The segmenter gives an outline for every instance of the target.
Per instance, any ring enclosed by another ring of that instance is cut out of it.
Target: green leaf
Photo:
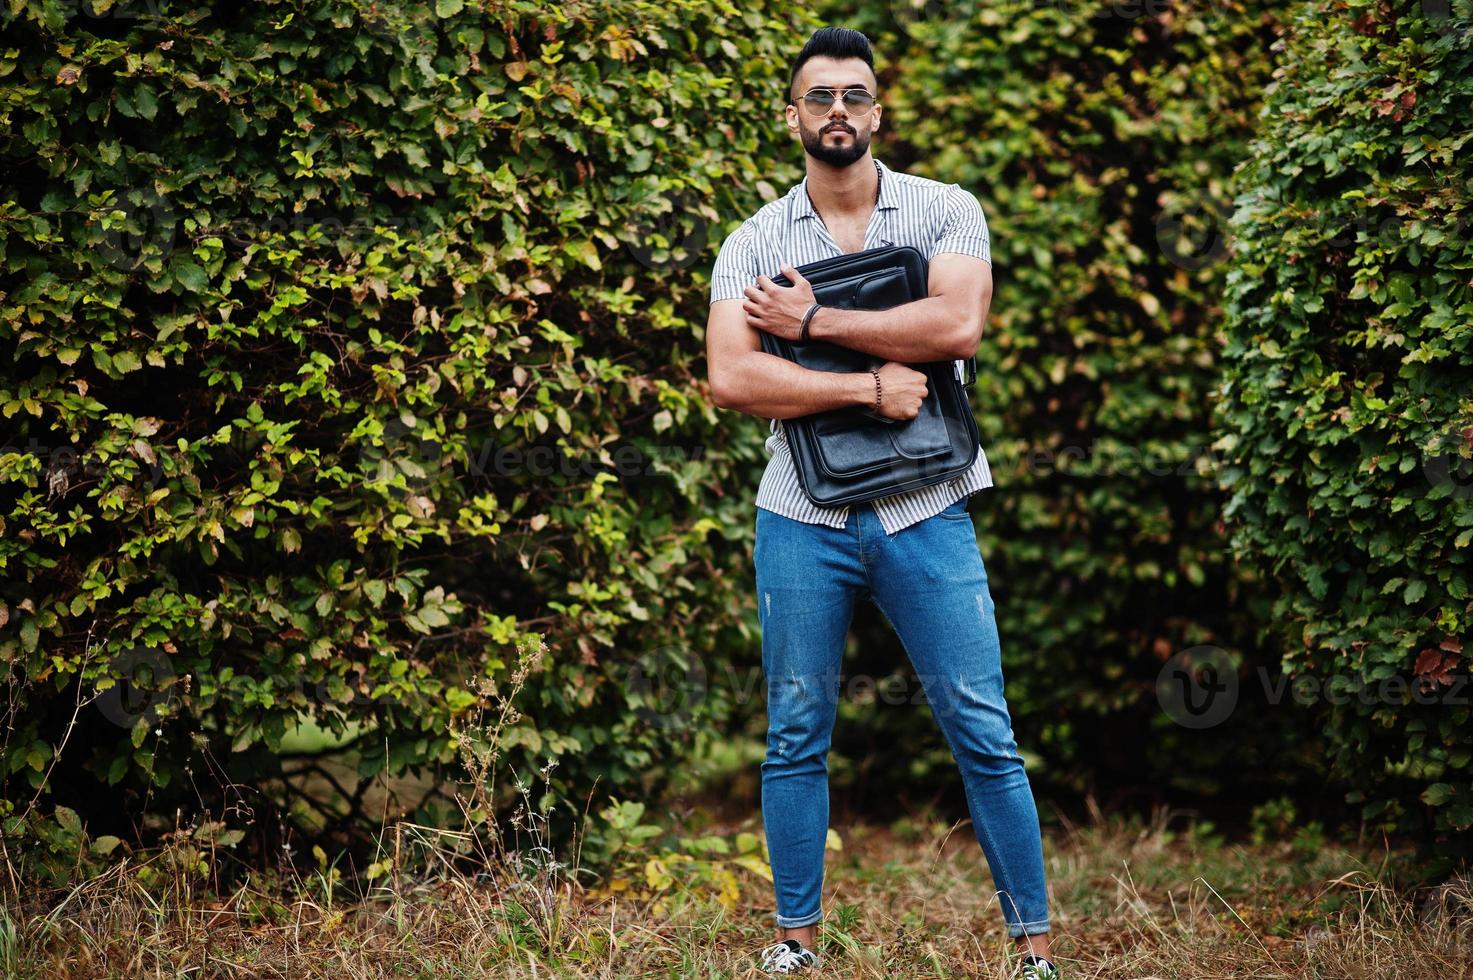
[[[1426,788],[1421,795],[1421,800],[1431,806],[1442,806],[1454,797],[1455,793],[1454,787],[1447,783],[1434,783]]]
[[[596,245],[590,239],[570,243],[565,246],[566,253],[579,260],[591,269],[596,271],[602,268]]]
[[[119,846],[122,842],[120,838],[112,835],[102,835],[93,840],[89,848],[90,852],[97,856],[105,856],[109,854]]]
[[[155,95],[151,86],[146,83],[140,83],[135,87],[132,97],[132,103],[140,117],[146,120],[151,121],[155,119],[158,107]]]
[[[68,807],[58,805],[54,811],[55,820],[62,829],[73,835],[79,834],[82,830],[82,823],[76,811]]]
[[[194,262],[187,259],[175,260],[169,268],[176,280],[188,290],[197,293],[204,292],[208,285],[208,277],[202,268]]]

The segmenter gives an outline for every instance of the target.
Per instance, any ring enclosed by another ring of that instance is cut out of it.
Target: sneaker
[[[813,951],[805,948],[795,939],[785,939],[760,950],[760,965],[766,972],[774,974],[788,974],[819,965],[819,958]]]
[[[1059,980],[1060,974],[1055,965],[1052,961],[1036,954],[1029,953],[1022,956],[1021,967],[1017,975],[1017,980]]]

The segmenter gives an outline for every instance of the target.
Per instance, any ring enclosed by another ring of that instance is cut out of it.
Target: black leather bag
[[[958,379],[954,359],[907,365],[927,375],[927,394],[916,417],[909,420],[887,420],[871,409],[843,408],[782,420],[803,492],[816,506],[842,506],[945,482],[966,473],[977,457],[980,435],[966,392],[975,380],[975,359],[969,357],[966,381]],[[825,306],[879,311],[927,296],[927,260],[912,246],[885,246],[829,258],[797,267],[812,285],[817,302]],[[811,369],[838,372],[865,372],[883,365],[886,359],[821,340],[790,341],[759,329],[763,350]],[[784,275],[772,278],[779,285],[792,285]]]

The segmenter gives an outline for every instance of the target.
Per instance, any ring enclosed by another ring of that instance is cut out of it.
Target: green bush
[[[452,773],[461,729],[498,704],[524,654],[532,668],[503,739],[507,765],[525,775],[555,758],[554,788],[582,813],[589,794],[658,787],[666,761],[729,709],[727,688],[693,669],[754,641],[742,602],[721,577],[750,575],[737,543],[750,537],[750,502],[723,489],[748,482],[760,450],[761,426],[730,427],[703,396],[704,285],[687,268],[715,250],[708,225],[759,204],[757,162],[773,158],[779,135],[748,107],[780,100],[786,83],[783,42],[801,28],[785,5],[497,0],[266,2],[217,6],[141,0],[10,3],[0,58],[0,163],[15,191],[1,205],[0,438],[0,652],[8,671],[7,734],[0,760],[10,832],[61,803],[110,832],[172,828],[177,806],[262,823],[289,799],[251,793],[280,774],[282,751],[307,721],[355,752],[359,776]]]
[[[992,235],[995,295],[980,349],[975,406],[996,485],[973,504],[997,607],[1014,728],[1041,788],[1072,796],[1239,800],[1278,793],[1311,772],[1316,750],[1302,713],[1268,704],[1254,670],[1273,665],[1278,651],[1259,646],[1252,630],[1266,608],[1260,587],[1230,557],[1220,517],[1226,496],[1214,486],[1210,394],[1218,379],[1224,259],[1221,220],[1275,60],[1276,5],[1250,0],[1197,4],[1049,4],[895,0],[854,19],[830,4],[830,18],[870,31],[881,55],[882,155],[891,165],[964,186],[980,197]],[[1218,648],[1241,672],[1239,707],[1220,725],[1203,730],[1178,725],[1157,700],[1156,676],[1174,656],[1199,647]],[[927,713],[908,706],[890,713],[890,733],[870,746],[844,741],[851,755],[893,746],[879,772],[911,771],[917,788],[934,785],[936,768],[954,766]],[[1243,754],[1272,752],[1279,761],[1272,767],[1242,767]]]
[[[1234,240],[1221,418],[1234,549],[1278,581],[1274,621],[1286,669],[1308,686],[1329,741],[1331,770],[1354,782],[1365,818],[1380,829],[1420,831],[1452,848],[1466,848],[1473,819],[1473,742],[1465,645],[1470,628],[1470,544],[1473,532],[1473,249],[1468,232],[1473,213],[1473,21],[1467,6],[1336,0],[1306,6],[1293,24],[1283,68],[1266,98],[1263,135],[1252,143],[1232,221]]]

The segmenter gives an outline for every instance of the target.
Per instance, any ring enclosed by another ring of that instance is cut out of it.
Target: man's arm
[[[883,311],[862,311],[822,308],[810,319],[809,336],[905,364],[969,357],[975,353],[988,315],[993,291],[989,230],[978,199],[958,185],[950,186],[945,215],[930,254],[927,297]],[[781,270],[794,285],[780,288],[764,275],[744,290],[744,308],[749,324],[788,339],[797,339],[803,315],[815,299],[810,284],[789,265]]]
[[[921,362],[970,357],[976,352],[990,308],[993,288],[990,263],[974,256],[957,253],[937,254],[931,261],[928,273],[928,297],[886,310],[876,311],[822,308],[810,319],[810,337],[902,362]]]
[[[747,325],[739,298],[711,303],[706,333],[708,374],[715,405],[764,418],[785,419],[842,407],[874,405],[875,391],[873,377],[867,372],[828,372],[809,369],[761,350],[761,342],[756,330]]]

